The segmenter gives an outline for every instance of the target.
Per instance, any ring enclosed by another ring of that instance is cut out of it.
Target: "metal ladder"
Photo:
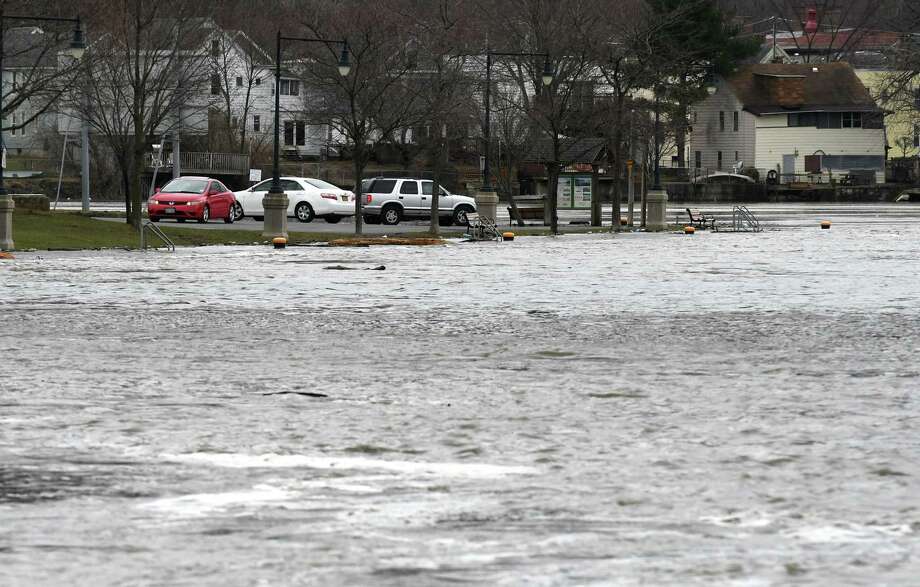
[[[169,252],[175,252],[175,245],[159,227],[149,220],[143,220],[140,233],[141,247],[144,251],[148,248],[146,234],[147,230],[149,230],[163,242]]]
[[[753,214],[743,205],[738,205],[733,207],[732,216],[732,221],[733,231],[740,232],[763,232],[759,222]]]

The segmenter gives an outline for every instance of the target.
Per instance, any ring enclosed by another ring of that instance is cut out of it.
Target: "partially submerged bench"
[[[711,215],[707,215],[698,209],[686,208],[692,226],[703,229],[707,228],[711,229],[715,229],[715,217]]]
[[[518,212],[518,217],[514,213],[514,209],[510,204],[507,208],[511,221],[536,220],[544,220],[544,196],[540,195],[521,195],[519,196],[512,196]]]

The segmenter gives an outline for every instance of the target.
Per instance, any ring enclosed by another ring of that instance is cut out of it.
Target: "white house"
[[[886,142],[883,114],[848,62],[815,64],[756,64],[743,67],[730,77],[718,80],[718,91],[694,107],[691,117],[692,126],[691,141],[692,165],[703,173],[718,170],[727,170],[737,163],[757,168],[762,176],[773,171],[784,181],[793,181],[796,175],[829,176],[860,175],[880,183],[885,181]]]

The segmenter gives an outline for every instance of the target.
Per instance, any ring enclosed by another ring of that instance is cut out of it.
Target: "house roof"
[[[578,163],[591,163],[601,160],[606,148],[606,140],[601,138],[561,138],[560,143],[560,158],[559,163],[565,164]],[[551,139],[542,139],[535,142],[526,157],[525,161],[531,163],[545,163],[553,160],[553,145]]]
[[[868,31],[857,29],[841,29],[835,32],[820,32],[809,35],[801,31],[795,31],[791,34],[787,33],[778,34],[776,39],[777,45],[782,47],[788,51],[809,52],[824,52],[828,50],[839,50],[843,49],[856,50],[878,49],[890,47],[895,44],[904,36],[900,33],[885,31]],[[772,36],[767,35],[766,39],[768,43],[772,42]]]
[[[882,112],[872,98],[868,90],[857,76],[851,65],[844,62],[815,64],[757,64],[744,66],[726,80],[746,111],[759,115],[771,113],[837,111]],[[799,79],[803,81],[804,89],[800,105],[793,107],[780,103],[774,92],[764,92],[762,82],[766,80]]]
[[[56,38],[37,26],[27,26],[25,27],[15,27],[4,31],[3,40],[3,65],[5,69],[16,68],[49,67],[55,66],[57,56],[55,51],[59,48],[64,48],[67,44],[61,45]]]

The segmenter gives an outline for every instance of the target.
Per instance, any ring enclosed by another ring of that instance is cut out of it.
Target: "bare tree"
[[[408,4],[411,12],[403,16],[414,30],[413,46],[416,67],[411,74],[412,82],[417,85],[419,115],[432,131],[426,140],[433,171],[430,209],[431,215],[429,232],[434,235],[439,234],[439,198],[443,170],[447,153],[449,133],[459,125],[452,124],[458,119],[463,119],[470,109],[469,90],[471,86],[467,69],[470,60],[468,56],[473,39],[473,29],[469,15],[470,2],[463,0],[415,0]]]
[[[78,78],[82,63],[65,54],[73,37],[73,26],[60,23],[8,19],[14,26],[4,31],[3,59],[4,63],[4,79],[2,119],[4,131],[17,130],[25,127],[54,108],[65,93]],[[37,14],[26,9],[25,14]]]
[[[176,128],[198,122],[210,104],[206,97],[210,71],[205,47],[201,46],[201,29],[208,26],[208,21],[198,17],[201,13],[201,4],[190,0],[165,0],[156,3],[138,0],[115,3],[98,0],[92,8],[97,18],[92,24],[97,36],[90,49],[94,57],[88,62],[85,92],[89,99],[75,99],[70,106],[85,118],[118,156],[126,193],[127,222],[138,228],[141,224],[145,157],[151,139]]]
[[[344,77],[338,72],[339,46],[333,43],[317,49],[316,44],[308,45],[312,61],[304,74],[317,90],[312,111],[315,119],[323,120],[341,133],[352,146],[356,203],[356,234],[363,233],[363,201],[361,181],[371,154],[369,143],[379,137],[388,136],[405,125],[417,111],[417,96],[405,78],[414,66],[409,54],[412,50],[411,35],[400,16],[407,13],[405,0],[380,0],[370,3],[357,0],[345,0],[334,5],[323,0],[303,0],[291,3],[295,14],[301,18],[304,29],[317,38],[333,40],[347,39],[350,52],[350,73]]]
[[[249,121],[256,103],[262,80],[267,80],[272,58],[242,30],[216,30],[210,40],[211,44],[208,53],[211,72],[211,93],[216,95],[217,108],[220,113],[221,122],[220,127],[229,148],[244,154],[250,147],[248,139]]]
[[[553,75],[548,87],[543,84],[544,60],[538,56],[501,61],[496,67],[517,85],[518,95],[511,103],[519,106],[549,144],[546,166],[549,184],[549,194],[546,204],[552,232],[558,234],[557,192],[559,174],[565,162],[563,158],[566,139],[581,133],[586,112],[593,105],[594,85],[596,81],[591,40],[597,37],[594,29],[600,25],[596,15],[610,7],[599,0],[576,0],[565,3],[542,0],[502,0],[493,4],[485,11],[491,39],[502,39],[502,45],[489,48],[510,52],[546,53],[550,56]]]

